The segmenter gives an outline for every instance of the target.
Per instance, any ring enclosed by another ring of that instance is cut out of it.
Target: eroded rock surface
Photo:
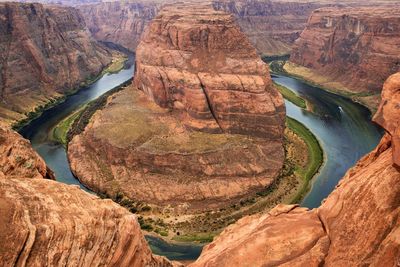
[[[75,89],[83,82],[98,75],[107,64],[111,62],[111,56],[107,50],[97,44],[88,31],[83,18],[77,10],[69,7],[49,6],[44,6],[40,4],[0,3],[0,117],[9,121],[23,119],[28,112],[32,111],[37,107],[46,103],[52,98],[59,97],[68,91]]]
[[[109,200],[103,200],[74,186],[65,185],[54,181],[41,179],[0,179],[0,237],[2,241],[0,245],[0,261],[3,266],[172,266],[174,265],[163,257],[153,256],[141,232],[136,216]]]
[[[238,1],[226,0],[214,0],[213,3],[214,8],[228,12],[234,15],[238,24],[244,32],[260,54],[268,56],[290,54],[294,42],[306,26],[308,17],[313,11],[322,5],[316,2],[306,3],[297,3],[293,2],[285,3],[277,1],[259,0],[242,0]]]
[[[400,119],[396,106],[398,102],[397,95],[400,91],[399,72],[389,78],[384,85],[382,106],[375,118],[388,132],[374,151],[360,160],[355,167],[349,170],[336,188],[319,208],[309,211],[305,209],[291,206],[278,206],[268,213],[244,218],[222,232],[213,242],[206,246],[200,257],[192,266],[234,266],[240,263],[251,266],[301,266],[397,266],[400,259],[400,186],[400,174],[395,156],[396,142],[399,137],[397,131],[391,132],[392,125],[396,125]]]
[[[23,138],[17,133],[6,127],[0,126],[0,179],[5,178],[9,179],[14,178],[43,178],[54,179],[52,171],[48,169],[44,161],[33,149],[29,141]]]
[[[132,51],[135,51],[141,36],[145,28],[151,20],[155,17],[161,6],[161,1],[114,1],[88,5],[82,5],[78,7],[84,17],[90,31],[97,40],[116,43]]]
[[[126,89],[110,98],[106,107],[94,115],[83,133],[75,137],[69,145],[68,153],[72,170],[81,181],[95,191],[114,196],[120,193],[132,199],[164,207],[170,206],[174,209],[196,211],[225,206],[270,184],[276,178],[283,164],[284,154],[282,143],[285,112],[282,97],[272,86],[267,67],[261,60],[239,28],[235,25],[231,16],[215,10],[208,4],[186,4],[168,5],[151,24],[137,50],[137,62],[134,86]]]
[[[326,78],[325,80],[315,78],[317,82],[321,83],[326,87],[339,91],[358,94],[355,98],[375,110],[378,105],[380,92],[385,79],[390,75],[400,70],[400,6],[383,6],[342,8],[324,8],[314,11],[308,21],[307,26],[294,46],[290,61],[305,67]]]
[[[183,110],[187,113],[186,124],[192,128],[203,131],[244,134],[255,136],[261,136],[268,139],[281,139],[284,127],[285,108],[282,97],[272,85],[267,65],[263,63],[246,37],[235,23],[232,16],[220,11],[215,11],[207,4],[195,4],[172,5],[166,6],[157,18],[152,21],[137,50],[136,67],[134,82],[137,87],[144,92],[156,103],[162,107],[179,110]]]

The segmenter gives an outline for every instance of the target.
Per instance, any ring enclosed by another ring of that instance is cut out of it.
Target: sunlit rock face
[[[210,4],[180,3],[166,6],[147,28],[136,51],[136,69],[133,86],[127,88],[111,97],[105,108],[94,115],[82,134],[75,137],[69,145],[68,154],[72,169],[77,177],[91,189],[113,196],[119,193],[131,199],[189,213],[224,207],[240,199],[251,195],[271,184],[279,174],[284,160],[283,137],[285,109],[282,97],[272,85],[267,65],[259,58],[256,51],[229,14],[214,10]]]
[[[338,185],[319,208],[310,211],[301,207],[280,205],[267,213],[245,217],[226,229],[208,245],[204,248],[200,258],[190,266],[233,266],[245,262],[251,262],[251,266],[322,266],[397,266],[400,256],[400,186],[400,177],[397,148],[399,139],[398,123],[400,119],[400,114],[397,106],[399,102],[398,95],[400,89],[399,72],[389,78],[385,83],[382,94],[382,103],[374,120],[388,131],[375,150],[363,158],[351,169],[347,172]]]

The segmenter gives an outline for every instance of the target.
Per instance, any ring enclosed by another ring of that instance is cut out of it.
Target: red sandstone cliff
[[[97,40],[116,43],[132,51],[135,51],[144,30],[147,25],[156,15],[161,5],[160,3],[149,1],[140,1],[129,2],[107,2],[96,4],[78,6],[84,17],[90,31]]]
[[[0,3],[0,117],[10,121],[24,118],[24,113],[31,111],[38,106],[47,103],[51,98],[58,97],[70,90],[77,88],[83,82],[98,75],[101,71],[111,60],[110,53],[96,43],[91,37],[87,29],[83,18],[76,9],[67,7],[46,6],[36,4]]]
[[[322,85],[335,90],[341,90],[351,94],[356,94],[355,97],[375,109],[379,103],[379,96],[384,80],[390,75],[400,70],[400,6],[384,6],[348,8],[325,8],[314,11],[308,21],[307,26],[294,46],[290,61],[310,69],[317,74],[326,77]],[[366,98],[370,94],[372,99]]]
[[[1,266],[130,266],[174,266],[163,257],[153,256],[141,232],[136,216],[109,200],[103,200],[74,186],[70,186],[43,178],[53,178],[52,173],[46,166],[44,162],[31,147],[29,142],[16,133],[6,128],[0,127],[0,258]]]
[[[177,4],[166,7],[150,25],[136,52],[137,63],[134,85],[116,94],[109,100],[105,108],[94,115],[83,133],[74,137],[68,148],[68,154],[72,170],[81,181],[93,190],[114,196],[120,193],[133,200],[184,211],[203,210],[226,206],[242,197],[250,195],[272,183],[280,171],[284,158],[282,142],[285,114],[285,109],[282,97],[271,84],[267,65],[264,64],[230,15],[213,9],[209,4]]]
[[[234,15],[238,24],[246,34],[261,55],[276,55],[289,54],[294,42],[306,26],[307,20],[312,11],[322,5],[316,2],[308,3],[294,2],[285,3],[277,1],[261,0],[242,0],[238,1],[226,0],[213,0],[213,7],[218,10],[223,10]]]
[[[192,266],[236,266],[248,263],[251,266],[372,266],[397,266],[400,258],[400,189],[399,185],[400,179],[398,150],[399,134],[398,128],[400,117],[400,113],[397,107],[400,93],[400,72],[389,78],[385,83],[382,96],[383,101],[374,120],[388,131],[375,150],[358,162],[356,166],[349,170],[336,188],[319,208],[309,211],[305,208],[281,205],[267,213],[246,217],[226,229],[210,244],[205,247],[200,257]]]

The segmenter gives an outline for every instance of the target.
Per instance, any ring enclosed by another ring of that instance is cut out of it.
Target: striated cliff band
[[[400,191],[399,128],[400,112],[396,106],[399,102],[400,90],[400,73],[396,73],[385,82],[382,97],[382,102],[377,113],[374,118],[387,132],[375,150],[360,160],[355,167],[349,170],[336,188],[319,208],[310,210],[293,205],[280,205],[267,213],[246,217],[225,229],[213,242],[205,247],[199,259],[192,266],[239,266],[246,262],[251,266],[398,266],[400,258]]]
[[[278,1],[260,0],[241,0],[237,1],[229,0],[213,0],[214,9],[226,11],[234,15],[238,24],[248,37],[259,53],[264,56],[285,55],[290,54],[294,42],[306,26],[308,18],[312,11],[322,6],[317,0],[310,3],[292,1],[288,3]]]
[[[93,36],[98,40],[106,42],[112,42],[120,45],[132,51],[135,51],[141,36],[145,28],[148,24],[157,14],[161,6],[161,1],[140,1],[122,1],[106,2],[95,4],[82,5],[78,7],[84,18]]]
[[[273,182],[282,167],[284,158],[283,137],[285,109],[282,97],[272,85],[267,68],[229,14],[219,11],[215,11],[209,4],[176,4],[165,7],[149,26],[137,50],[136,69],[133,85],[109,98],[106,107],[95,113],[82,134],[75,136],[68,146],[68,155],[73,172],[86,185],[94,191],[118,198],[126,198],[134,201],[147,203],[161,212],[191,213],[227,206],[232,202],[261,190]]]
[[[373,7],[341,8],[324,8],[314,11],[308,21],[307,26],[295,44],[289,62],[283,68],[290,73],[301,76],[336,92],[349,96],[366,105],[372,110],[376,110],[380,99],[380,91],[385,80],[388,76],[400,70],[400,5],[382,5]]]
[[[0,131],[0,237],[0,259],[1,265],[6,267],[11,266],[175,266],[180,264],[170,262],[164,258],[152,255],[149,247],[142,234],[136,216],[130,213],[110,200],[103,200],[92,194],[83,191],[76,186],[71,186],[47,179],[54,179],[52,172],[48,169],[43,160],[31,147],[29,142],[13,131],[1,126]]]
[[[85,82],[96,77],[111,60],[111,54],[91,37],[85,25],[84,19],[76,9],[68,7],[46,6],[39,4],[5,3],[0,3],[0,117],[8,122],[24,119],[37,109],[51,102],[56,102],[55,99],[80,86]]]

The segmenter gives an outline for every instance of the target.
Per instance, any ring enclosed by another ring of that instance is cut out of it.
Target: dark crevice
[[[212,105],[208,94],[200,78],[198,77],[200,84],[200,86],[205,96],[206,101],[209,109],[212,116],[216,122],[219,128],[220,128],[222,132],[223,130],[216,115],[215,111]]]

